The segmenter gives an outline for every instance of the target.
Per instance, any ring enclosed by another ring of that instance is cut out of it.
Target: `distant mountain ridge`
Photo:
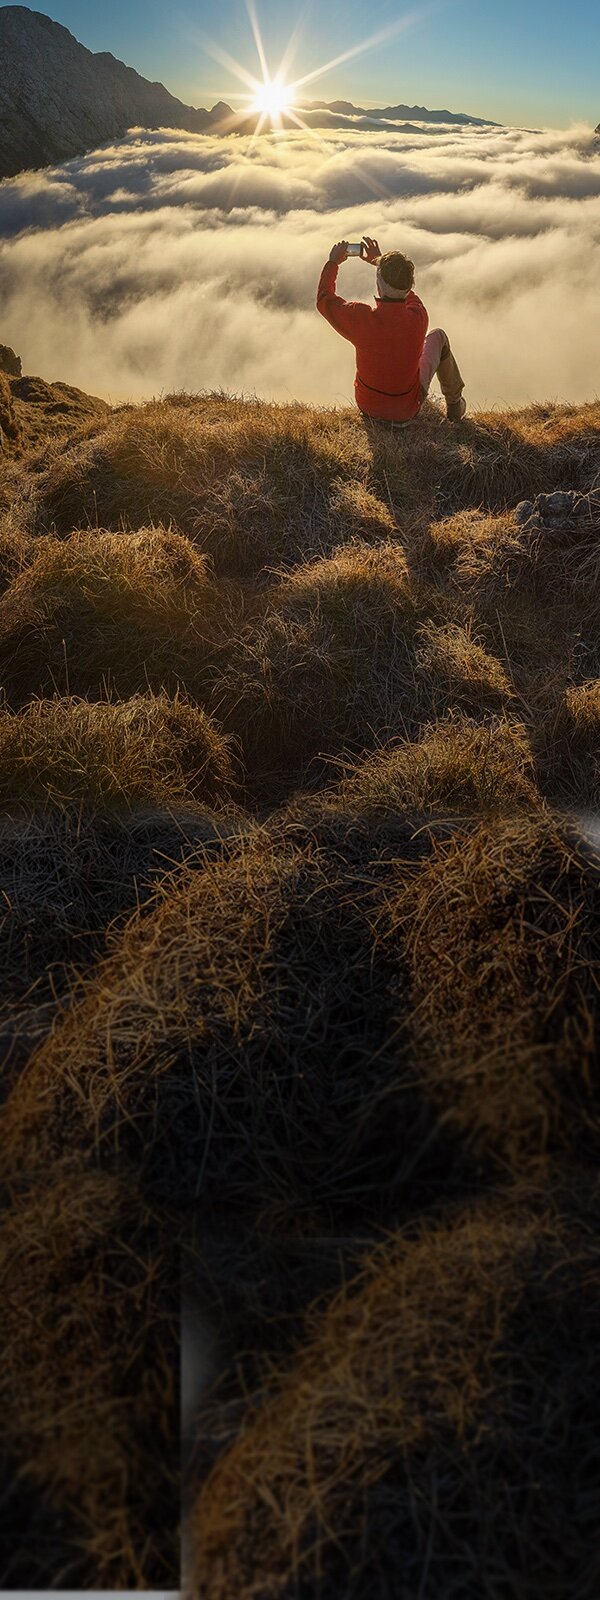
[[[121,139],[132,126],[180,128],[193,133],[247,132],[257,127],[256,115],[238,115],[223,101],[209,110],[185,105],[158,82],[152,83],[109,53],[92,53],[59,23],[22,5],[0,8],[0,178],[14,176],[22,170],[41,167],[80,155],[112,140]],[[307,103],[302,115],[311,126],[374,128],[410,117],[422,122],[493,126],[466,114],[403,106],[366,110],[346,101]],[[292,118],[284,118],[284,126],[296,127]]]
[[[499,124],[461,112],[453,113],[445,109],[431,110],[423,106],[402,104],[382,108],[368,109],[356,106],[347,101],[326,102],[322,101],[306,102],[306,109],[317,111],[321,110],[350,117],[358,117],[377,120],[402,121],[410,120],[437,123],[490,127],[501,126]]]

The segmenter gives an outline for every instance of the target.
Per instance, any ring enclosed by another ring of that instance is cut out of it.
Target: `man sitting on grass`
[[[377,241],[366,237],[362,242],[361,258],[377,268],[377,288],[375,305],[346,301],[336,293],[338,266],[348,258],[348,244],[345,240],[334,246],[320,277],[316,307],[336,330],[354,345],[357,358],[355,397],[359,409],[371,419],[391,423],[408,421],[419,413],[436,372],[446,404],[447,418],[458,423],[466,413],[462,379],[445,332],[439,328],[427,333],[428,313],[413,289],[415,265],[397,250],[381,255]]]

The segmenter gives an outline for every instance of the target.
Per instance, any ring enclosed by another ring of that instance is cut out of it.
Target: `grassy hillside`
[[[6,1482],[1,1543],[5,1586],[177,1587],[179,1500],[178,1320],[181,1272],[185,1282],[183,1463],[188,1585],[199,1600],[439,1600],[595,1598],[600,1574],[592,1530],[598,1483],[598,1093],[600,1016],[600,404],[476,415],[453,429],[433,406],[397,436],[367,426],[357,413],[187,395],[114,411],[70,389],[5,378],[0,393],[0,896],[3,1339],[10,1383],[2,1426]]]

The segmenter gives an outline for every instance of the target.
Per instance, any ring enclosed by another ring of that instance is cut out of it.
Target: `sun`
[[[277,123],[285,112],[289,110],[292,104],[292,90],[279,78],[270,79],[266,78],[263,83],[258,86],[251,109],[262,116],[269,118],[271,122]]]

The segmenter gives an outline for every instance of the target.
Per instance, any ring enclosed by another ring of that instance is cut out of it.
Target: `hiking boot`
[[[453,423],[459,423],[464,417],[467,410],[467,405],[463,396],[457,401],[452,403],[448,403],[446,408],[447,420]]]

